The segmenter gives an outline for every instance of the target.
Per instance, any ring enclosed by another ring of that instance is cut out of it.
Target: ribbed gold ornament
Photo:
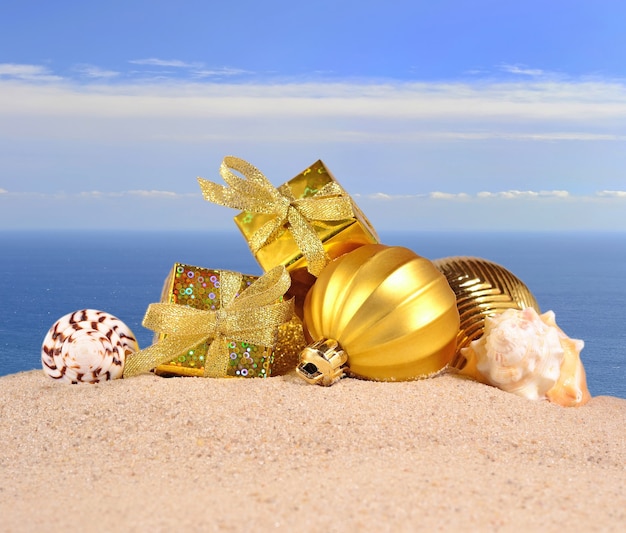
[[[434,260],[434,265],[444,274],[456,296],[460,320],[460,329],[457,337],[456,354],[450,366],[461,369],[466,365],[466,359],[459,351],[483,335],[485,318],[509,309],[522,309],[532,306],[539,314],[540,308],[534,296],[526,285],[517,277],[501,265],[485,259],[476,257],[455,256]]]
[[[297,372],[308,382],[329,385],[343,374],[343,368],[355,377],[381,381],[399,381],[416,379],[434,374],[445,368],[454,355],[459,322],[455,296],[445,278],[428,259],[419,256],[407,248],[374,244],[362,246],[333,260],[321,273],[306,298],[304,309],[305,336],[313,341],[301,354]]]

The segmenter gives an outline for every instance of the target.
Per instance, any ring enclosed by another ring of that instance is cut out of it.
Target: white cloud
[[[0,194],[8,194],[8,191],[6,189],[0,188]]]
[[[570,196],[570,192],[563,190],[555,190],[551,191],[541,191],[539,192],[539,196],[544,197],[548,197],[567,198]]]
[[[506,230],[510,231],[579,230],[626,231],[626,219],[622,216],[626,205],[626,194],[611,197],[576,195],[563,196],[559,194],[542,196],[540,192],[525,194],[533,191],[513,191],[519,193],[514,201],[497,192],[487,197],[465,194],[441,193],[402,195],[376,194],[354,195],[359,205],[378,231],[409,229],[416,231],[427,230]],[[0,228],[55,228],[74,227],[79,219],[83,228],[124,228],[160,230],[235,230],[232,221],[233,210],[206,202],[199,193],[179,193],[155,190],[129,190],[113,192],[89,191],[78,193],[0,193]]]
[[[109,79],[117,77],[120,75],[120,72],[111,70],[102,69],[96,66],[90,65],[78,65],[75,69],[83,75],[89,78],[100,79]]]
[[[486,196],[465,194],[443,193],[405,197],[392,197],[382,198],[371,195],[358,198],[358,204],[378,231],[405,229],[415,231],[427,230],[468,231],[626,231],[626,219],[623,215],[626,205],[626,197],[616,197],[611,201],[597,196],[562,194],[566,191],[557,191],[553,194],[530,191],[506,191],[490,193]]]
[[[85,198],[98,198],[102,197],[111,196],[114,194],[112,193],[105,193],[100,191],[94,190],[96,191],[85,191],[77,193],[77,196]],[[116,196],[120,196],[119,192]]]
[[[173,198],[178,198],[182,197],[189,196],[189,194],[182,194],[170,191],[150,190],[129,190],[126,194],[130,195],[148,197]],[[197,197],[200,193],[192,195]]]
[[[548,141],[626,141],[626,135],[603,133],[581,132],[556,132],[534,133],[521,133],[517,134],[504,132],[493,132],[489,134],[486,134],[484,138],[497,138],[513,140]]]
[[[465,200],[471,197],[466,193],[449,193],[436,191],[430,193],[429,196],[430,198],[438,200],[458,200],[456,199]]]
[[[529,190],[525,191],[515,190],[509,190],[507,191],[492,192],[484,191],[477,193],[477,197],[482,198],[504,198],[508,199],[521,198],[537,198],[541,197],[546,198],[546,197],[553,198],[566,198],[570,196],[569,192],[564,190],[542,191],[533,191]]]
[[[60,81],[62,77],[51,74],[49,70],[43,66],[27,64],[4,63],[0,63],[0,79],[5,78],[21,80],[28,82],[49,82]]]
[[[480,198],[508,198],[531,197],[537,197],[538,193],[531,191],[521,191],[512,190],[508,191],[493,192],[485,191],[481,191],[476,195]]]
[[[439,84],[434,83],[362,84],[341,83],[229,84],[178,82],[170,80],[157,84],[140,83],[121,85],[62,85],[42,86],[26,83],[0,83],[0,113],[48,114],[85,117],[166,118],[205,120],[226,117],[239,118],[306,119],[326,121],[329,117],[335,121],[372,119],[389,123],[395,122],[418,135],[428,134],[445,136],[475,138],[506,133],[538,140],[623,139],[624,131],[570,130],[575,124],[598,125],[608,121],[618,125],[626,116],[626,85],[618,83],[501,83],[469,85],[461,83]],[[512,131],[493,129],[493,125],[505,122],[509,125],[517,121],[520,126],[550,122],[550,130]],[[432,128],[432,121],[444,121],[447,129]],[[449,123],[453,122],[464,127],[449,133]],[[554,125],[569,125],[565,130],[555,130]],[[415,131],[416,121],[423,121],[421,128]]]
[[[626,191],[612,190],[605,190],[601,191],[598,191],[596,194],[597,196],[605,198],[607,197],[612,198],[626,198]]]
[[[357,198],[362,197],[370,200],[395,201],[409,199],[417,200],[426,198],[436,200],[497,200],[501,199],[504,200],[517,199],[529,201],[543,199],[564,200],[576,202],[586,202],[606,198],[626,199],[626,191],[612,190],[599,191],[592,195],[575,195],[565,190],[538,191],[526,190],[509,190],[507,191],[482,191],[475,194],[469,194],[464,192],[454,193],[435,191],[425,194],[399,195],[392,195],[384,193],[379,193],[364,195],[351,195]]]
[[[394,198],[390,195],[385,193],[379,192],[367,196],[372,199],[388,200],[392,200],[390,199]]]
[[[184,68],[196,68],[202,65],[199,63],[192,63],[174,59],[167,60],[155,58],[147,58],[145,59],[129,60],[129,63],[133,64],[165,67]]]
[[[242,75],[247,74],[251,74],[254,72],[246,70],[234,68],[224,67],[217,69],[203,69],[193,70],[193,76],[198,78],[219,77],[228,77]]]
[[[529,200],[542,198],[586,200],[592,198],[584,195],[574,196],[567,190],[538,191],[526,190],[527,191],[515,190],[509,190],[507,191],[482,191],[475,194],[470,194],[463,192],[455,193],[436,191],[424,194],[398,195],[393,195],[381,192],[365,195],[351,195],[357,198],[362,197],[372,200],[391,201],[407,199],[422,199],[427,198],[435,200],[447,200],[502,199],[522,199]],[[626,191],[601,191],[595,194],[601,197],[609,197],[626,198]]]
[[[501,70],[508,73],[529,76],[541,76],[545,74],[544,70],[538,69],[533,69],[529,68],[524,65],[514,64],[503,64],[499,66]]]
[[[202,67],[172,59],[186,79],[134,80],[125,72],[118,77],[69,80],[44,84],[14,77],[0,79],[0,155],[7,167],[2,185],[7,189],[43,190],[52,186],[62,190],[101,188],[145,190],[141,193],[125,191],[124,199],[148,203],[160,193],[167,204],[167,192],[197,175],[216,176],[222,156],[232,153],[259,165],[274,183],[282,183],[312,157],[323,157],[345,188],[371,202],[430,201],[441,206],[446,199],[463,208],[468,204],[483,204],[502,197],[501,205],[515,203],[507,200],[543,198],[543,204],[556,203],[560,197],[553,190],[572,188],[601,202],[595,190],[623,190],[623,152],[626,139],[626,81],[540,80],[522,77],[499,82],[487,77],[469,82],[434,83],[374,82],[313,82],[249,79],[244,83],[219,83],[192,78]],[[22,69],[24,75],[46,75],[46,68]],[[152,68],[175,71],[159,65],[137,68],[145,72]],[[615,204],[606,193],[604,204]],[[93,191],[92,198],[109,193]],[[195,190],[195,184],[180,187]]]
[[[389,201],[394,200],[412,198],[424,197],[427,196],[423,194],[411,195],[407,194],[401,195],[393,195],[381,192],[370,194],[364,196],[370,199],[377,200]],[[352,196],[356,198],[360,197],[363,195],[357,194]]]
[[[169,198],[173,199],[194,196],[199,196],[201,192],[195,193],[180,193],[171,191],[153,190],[139,190],[117,191],[102,192],[102,191],[95,190],[93,191],[85,191],[74,194],[77,196],[87,198],[89,197],[94,198],[109,198],[133,196],[138,196],[150,198]]]

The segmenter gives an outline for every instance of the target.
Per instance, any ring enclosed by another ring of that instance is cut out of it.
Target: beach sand
[[[67,385],[54,382],[38,370],[0,377],[0,530],[4,532],[40,531],[334,531],[622,531],[626,525],[626,400],[597,396],[582,408],[565,408],[545,402],[535,402],[456,376],[443,376],[415,382],[383,383],[345,379],[328,388],[309,385],[293,374],[265,379],[162,378],[150,375],[92,385]]]

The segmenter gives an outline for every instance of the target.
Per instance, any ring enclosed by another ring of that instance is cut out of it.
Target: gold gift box
[[[220,308],[220,271],[180,263],[176,263],[166,279],[160,302],[187,306],[203,310],[215,310]],[[272,373],[274,358],[273,347],[253,345],[229,338],[226,342],[230,356],[226,377],[269,377]],[[205,359],[211,342],[202,342],[170,362],[156,367],[155,373],[164,376],[204,376]],[[258,276],[243,275],[240,292],[244,290],[256,280]],[[164,334],[157,334],[155,342],[165,338]]]
[[[292,284],[286,296],[295,298],[295,310],[298,317],[302,320],[305,295],[317,278],[307,271],[307,261],[288,227],[282,227],[276,238],[260,248],[255,254],[256,259],[265,272],[282,263],[290,273]],[[335,221],[310,221],[328,256],[332,260],[362,245],[378,243],[378,237],[372,225],[353,200],[349,198],[354,217]],[[332,182],[339,183],[322,161],[320,159],[281,187],[288,187],[295,199],[313,197],[323,187]],[[234,217],[235,222],[248,242],[255,232],[274,217],[275,215],[244,211]]]
[[[371,224],[355,203],[350,198],[354,217],[336,221],[320,221],[312,220],[311,223],[330,258],[335,258],[363,244],[378,243],[378,238]],[[254,256],[265,272],[282,263],[290,272],[306,267],[306,260],[287,226],[279,232],[277,238],[259,249]],[[296,199],[312,197],[326,184],[337,181],[322,161],[319,160],[285,184]],[[233,218],[248,242],[255,232],[275,216],[266,214],[244,211]]]

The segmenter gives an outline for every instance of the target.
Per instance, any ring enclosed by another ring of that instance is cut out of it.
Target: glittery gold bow
[[[229,353],[226,340],[233,340],[271,347],[275,344],[277,328],[293,316],[293,301],[279,300],[290,286],[290,276],[283,266],[277,266],[258,279],[239,294],[242,280],[242,274],[228,271],[220,271],[221,307],[216,310],[202,310],[176,304],[166,303],[150,304],[143,321],[144,327],[166,335],[162,340],[143,350],[133,353],[127,357],[124,370],[124,377],[129,377],[146,372],[183,354],[203,342],[211,342],[205,360],[205,377],[222,377],[227,375]]]
[[[223,186],[201,178],[198,179],[204,198],[217,204],[256,213],[276,215],[276,216],[254,232],[249,241],[250,250],[255,254],[258,250],[276,239],[283,228],[288,228],[291,232],[295,242],[307,260],[309,273],[317,276],[330,260],[321,242],[310,221],[334,221],[348,219],[354,217],[351,200],[339,184],[333,181],[325,185],[310,197],[295,199],[287,183],[276,189],[257,168],[243,160],[232,156],[226,156],[220,166],[220,174],[228,186]],[[240,172],[246,179],[240,177],[231,172],[231,168]]]

